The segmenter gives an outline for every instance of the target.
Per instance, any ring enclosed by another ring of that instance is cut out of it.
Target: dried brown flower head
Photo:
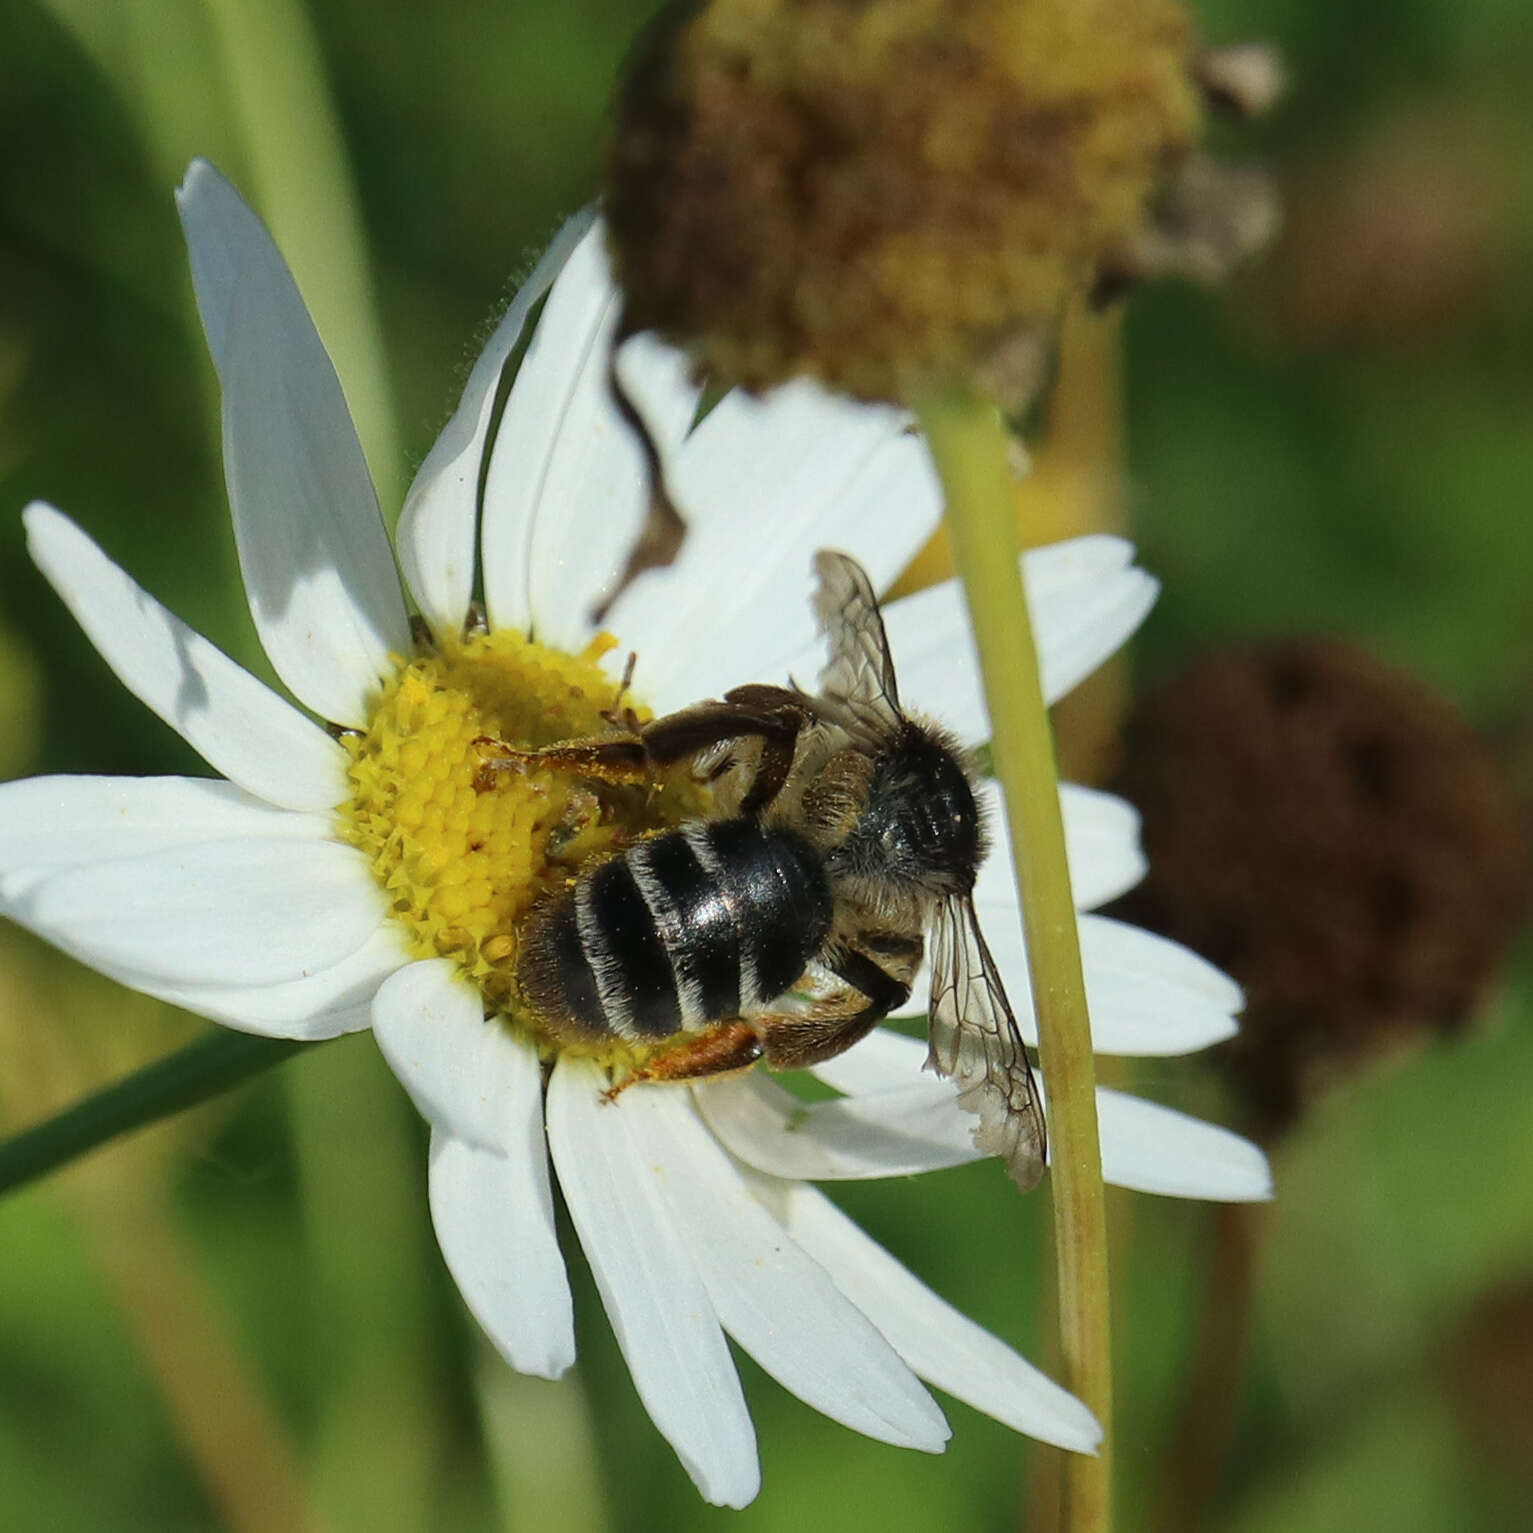
[[[671,9],[640,45],[619,104],[606,206],[631,330],[654,329],[684,344],[721,376],[759,388],[803,372],[864,398],[905,398],[924,380],[978,376],[1002,393],[1026,392],[1038,344],[1068,294],[1093,291],[1104,274],[1135,274],[1153,202],[1194,148],[1203,89],[1190,26],[1178,0],[708,0]]]
[[[1248,1008],[1242,1034],[1226,1051],[1228,1070],[1262,1125],[1273,1131],[1290,1123],[1313,1087],[1365,1057],[1431,1027],[1454,1029],[1470,1016],[1527,904],[1528,868],[1523,826],[1494,760],[1454,711],[1411,678],[1340,642],[1292,641],[1209,658],[1143,698],[1129,725],[1119,787],[1141,809],[1151,874],[1130,902],[1135,917],[1205,953],[1247,986]]]

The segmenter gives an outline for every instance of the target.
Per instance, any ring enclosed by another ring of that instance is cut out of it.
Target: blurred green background
[[[216,412],[170,193],[191,154],[211,156],[267,215],[337,355],[387,505],[430,445],[495,314],[540,243],[592,192],[612,82],[645,0],[423,6],[407,0],[0,0],[0,773],[196,771],[188,751],[117,686],[24,557],[18,512],[35,495],[68,509],[152,592],[247,663],[259,665],[234,573],[217,450]],[[517,1379],[497,1363],[462,1310],[433,1247],[424,1202],[424,1131],[362,1037],[300,1059],[236,1097],[121,1146],[0,1206],[0,1506],[8,1529],[323,1529],[1048,1528],[1050,1455],[956,1403],[945,1457],[901,1454],[827,1423],[742,1362],[762,1448],[764,1493],[744,1514],[705,1508],[639,1406],[578,1256],[574,1262],[581,1365],[559,1386]],[[1125,329],[1125,519],[1167,589],[1135,652],[1145,678],[1229,640],[1290,631],[1348,634],[1433,684],[1495,743],[1525,798],[1533,762],[1533,517],[1533,113],[1533,13],[1522,0],[1203,0],[1210,39],[1268,38],[1284,51],[1294,85],[1270,121],[1219,133],[1220,146],[1273,168],[1288,207],[1284,238],[1222,295],[1169,286],[1135,296]],[[1533,979],[1524,953],[1464,1039],[1423,1048],[1331,1094],[1278,1151],[1279,1202],[1267,1217],[1115,1196],[1121,1528],[1313,1531],[1522,1527],[1533,1485]],[[987,1163],[913,1183],[845,1187],[837,1198],[949,1299],[1042,1362],[1049,1361],[1046,1213]],[[184,1040],[198,1024],[106,985],[9,929],[0,933],[0,1124],[14,1128]],[[1239,1384],[1182,1422],[1200,1333],[1250,1328]],[[1214,1081],[1193,1060],[1141,1067],[1133,1083],[1160,1098],[1228,1117]]]

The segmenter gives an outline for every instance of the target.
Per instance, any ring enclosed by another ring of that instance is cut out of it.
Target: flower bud
[[[1204,953],[1245,985],[1248,1003],[1241,1034],[1223,1054],[1228,1075],[1260,1126],[1273,1133],[1291,1124],[1319,1085],[1431,1029],[1453,1030],[1471,1018],[1527,905],[1530,880],[1523,822],[1495,761],[1456,713],[1417,682],[1343,643],[1300,640],[1209,657],[1143,698],[1129,724],[1118,788],[1141,809],[1150,876],[1125,904],[1134,917]]]

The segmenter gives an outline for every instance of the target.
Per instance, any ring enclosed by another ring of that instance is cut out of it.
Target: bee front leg
[[[650,773],[650,756],[641,739],[626,737],[572,741],[540,749],[522,749],[490,735],[478,736],[473,743],[482,756],[474,781],[478,793],[492,790],[500,774],[510,771],[520,773],[539,768],[564,772],[616,784],[645,782]]]

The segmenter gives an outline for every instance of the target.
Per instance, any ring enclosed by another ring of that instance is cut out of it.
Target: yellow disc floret
[[[597,662],[616,642],[603,634],[575,657],[541,646],[512,630],[452,640],[405,663],[381,694],[366,731],[346,738],[352,795],[341,811],[341,834],[369,856],[396,918],[408,929],[416,957],[452,957],[484,994],[487,1011],[516,1014],[514,979],[519,927],[534,904],[567,888],[584,866],[616,854],[644,833],[673,825],[703,810],[702,790],[687,782],[607,783],[507,755],[571,740],[616,734],[615,710],[633,705]]]

